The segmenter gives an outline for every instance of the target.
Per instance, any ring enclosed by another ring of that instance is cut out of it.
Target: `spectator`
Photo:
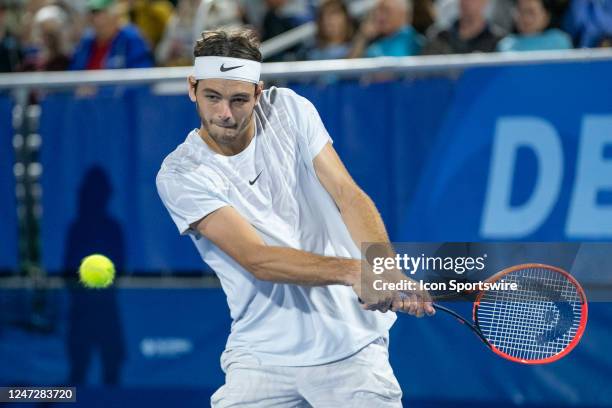
[[[302,15],[292,14],[296,11],[291,8],[294,2],[290,0],[265,0],[267,10],[263,19],[261,35],[262,41],[265,41],[280,35],[298,26],[302,23],[306,21],[307,17]],[[271,55],[265,56],[266,61],[272,61],[295,60],[299,56],[300,46],[296,45],[278,52],[273,51]]]
[[[317,13],[316,21],[317,25],[316,46],[309,49],[306,53],[306,58],[311,60],[334,59],[339,59],[347,57],[350,50],[350,45],[354,30],[353,21],[346,6],[342,0],[328,0],[321,5]]]
[[[267,11],[267,7],[264,0],[239,0],[239,4],[243,10],[245,19],[247,24],[255,28],[255,29],[260,35],[263,31],[263,20]]]
[[[428,42],[423,50],[423,54],[429,55],[434,54],[453,54],[479,52],[492,52],[496,50],[496,46],[501,37],[501,33],[496,29],[489,25],[485,17],[485,11],[488,1],[486,0],[460,0],[459,18],[452,26],[447,29],[443,29],[435,28],[428,33]]]
[[[567,13],[568,7],[569,9],[570,0],[547,0],[547,4],[549,9],[551,21],[550,26],[552,28],[562,28],[563,19]]]
[[[349,56],[353,57],[406,56],[415,55],[419,53],[423,44],[423,38],[410,24],[412,20],[412,2],[408,0],[378,0],[374,9],[361,25],[353,43],[353,48]]]
[[[134,26],[130,25],[120,26],[119,21],[119,15],[114,0],[88,0],[92,29],[84,34],[73,56],[70,68],[74,70],[129,68],[152,67],[153,63],[151,54],[145,41]]]
[[[9,31],[8,27],[7,16],[8,8],[5,0],[0,0],[0,72],[14,72],[18,70],[21,63],[22,53],[19,44],[18,39]]]
[[[45,6],[46,0],[28,0],[27,2],[23,2],[17,9],[17,18],[19,21],[19,31],[14,31],[15,34],[19,36],[19,40],[23,53],[24,60],[28,60],[32,55],[36,55],[38,51],[35,47],[35,42],[33,38],[34,26],[34,17],[38,11]],[[0,0],[1,3],[4,0]]]
[[[276,12],[279,16],[288,18],[292,25],[298,25],[313,20],[315,14],[316,5],[325,0],[286,0],[278,3],[283,3],[277,8]],[[243,11],[245,23],[255,28],[260,34],[263,33],[263,21],[267,12],[271,8],[267,0],[237,0],[240,6]]]
[[[516,17],[516,23],[519,34],[512,34],[507,36],[500,41],[498,45],[498,51],[520,51],[551,50],[568,49],[572,48],[571,37],[559,29],[550,28],[551,16],[550,5],[547,0],[518,0]]]
[[[491,0],[488,4],[485,10],[485,18],[490,24],[498,28],[504,33],[514,32],[514,26],[513,11],[515,7],[515,0]],[[436,19],[435,26],[439,29],[448,29],[459,18],[459,4],[460,0],[435,0]],[[555,0],[560,2],[569,0]]]
[[[193,64],[193,42],[200,37],[202,31],[220,28],[230,29],[239,27],[243,25],[243,19],[242,10],[237,0],[214,0],[210,1],[192,0],[180,0],[167,26],[163,37],[156,50],[156,59],[159,65],[169,66],[188,65]]]
[[[33,20],[33,36],[38,50],[37,57],[29,61],[23,68],[24,71],[59,71],[68,69],[71,59],[67,56],[71,54],[69,39],[69,31],[65,29],[69,22],[68,16],[64,10],[55,4],[43,7],[35,13]]]
[[[196,39],[200,38],[201,32],[220,28],[229,29],[238,28],[243,25],[243,11],[238,0],[210,0],[208,1],[201,1],[195,15],[193,38]]]
[[[572,0],[569,7],[563,27],[572,37],[576,46],[581,48],[596,47],[600,46],[607,38],[612,37],[612,0]]]
[[[263,41],[267,40],[290,30],[298,25],[295,19],[282,13],[283,7],[287,5],[287,0],[265,0],[267,10],[263,19],[261,36]]]
[[[424,35],[427,31],[435,22],[435,8],[432,0],[414,0],[413,7],[413,12],[412,25],[417,32]]]
[[[191,65],[193,61],[194,25],[195,17],[201,0],[180,0],[171,18],[167,25],[163,36],[155,52],[157,64],[165,66],[180,66]]]
[[[69,56],[73,53],[74,47],[80,40],[87,26],[88,20],[87,5],[87,1],[79,0],[30,0],[22,17],[21,22],[22,31],[21,36],[24,47],[31,47],[36,61],[39,60],[40,46],[40,38],[34,38],[34,34],[38,35],[39,31],[36,27],[36,17],[39,10],[51,5],[56,6],[61,10],[65,20],[62,30],[63,40],[66,40],[67,54]]]
[[[163,35],[167,24],[173,12],[173,6],[168,0],[124,0],[124,12],[127,16],[127,20],[136,26],[153,51],[155,50]]]

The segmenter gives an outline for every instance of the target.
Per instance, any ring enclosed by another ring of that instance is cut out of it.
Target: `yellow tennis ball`
[[[109,286],[113,282],[115,274],[115,269],[114,265],[110,259],[103,255],[97,254],[89,255],[83,259],[79,268],[80,281],[87,287],[94,288],[104,288]]]

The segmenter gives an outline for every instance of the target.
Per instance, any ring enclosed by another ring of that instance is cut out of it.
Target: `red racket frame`
[[[551,357],[543,359],[530,360],[522,359],[509,355],[498,349],[488,341],[488,344],[493,352],[506,359],[516,362],[526,364],[546,364],[551,363],[560,359],[567,355],[579,342],[585,330],[588,317],[588,303],[583,289],[575,278],[563,269],[549,265],[536,263],[518,265],[502,270],[485,281],[488,282],[494,282],[502,278],[506,275],[515,271],[524,269],[535,268],[546,269],[554,271],[561,274],[565,277],[575,286],[580,297],[583,305],[580,318],[580,324],[573,340],[559,353]],[[478,323],[477,314],[481,299],[486,292],[480,292],[474,301],[472,317],[476,326],[480,330]]]

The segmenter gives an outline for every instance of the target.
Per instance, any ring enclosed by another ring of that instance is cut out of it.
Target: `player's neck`
[[[221,144],[214,140],[202,126],[200,129],[199,134],[202,139],[213,152],[226,156],[232,156],[238,154],[248,147],[255,134],[255,122],[253,118],[244,133],[236,139],[235,143],[229,144]]]

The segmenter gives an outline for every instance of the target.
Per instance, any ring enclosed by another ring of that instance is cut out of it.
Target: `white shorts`
[[[301,367],[263,366],[257,358],[247,352],[237,351],[224,351],[221,361],[223,370],[226,374],[226,383],[215,392],[211,398],[211,405],[215,408],[240,407],[276,407],[280,408],[295,407],[335,408],[348,406],[373,408],[380,407],[398,408],[402,406],[401,400],[402,392],[389,363],[387,344],[387,339],[380,338],[350,357],[324,365]]]

